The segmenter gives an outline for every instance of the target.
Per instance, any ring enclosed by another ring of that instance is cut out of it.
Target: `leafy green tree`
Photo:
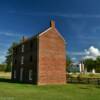
[[[13,48],[18,44],[14,42],[14,44],[13,42],[10,48],[9,47],[7,54],[5,64],[6,62],[6,67],[5,71],[11,71],[12,64],[12,60]]]
[[[86,59],[84,60],[85,68],[88,69],[86,70],[90,72],[91,71],[93,70],[91,69],[96,69],[96,61],[92,59]]]
[[[99,72],[100,74],[100,57],[99,55],[96,59],[96,72]]]
[[[66,59],[66,70],[68,70],[68,68],[72,62],[69,56],[67,54]]]

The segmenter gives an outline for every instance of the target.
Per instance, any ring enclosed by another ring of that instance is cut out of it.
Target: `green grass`
[[[0,100],[9,100],[10,97],[10,100],[75,100],[73,99],[78,100],[100,100],[100,88],[99,86],[91,85],[74,84],[59,85],[43,86],[39,86],[26,84],[10,83],[0,82]]]
[[[1,76],[0,76],[0,100],[100,100],[100,86],[97,86],[97,85],[84,85],[84,84],[48,85],[48,86],[36,86],[36,85],[31,85],[31,84],[10,83],[10,81],[9,81],[9,76],[11,75],[9,73],[8,74],[7,73],[6,74],[4,73],[1,74]],[[5,78],[8,78],[6,83],[6,81],[4,82],[4,80],[6,80]],[[4,80],[2,80],[3,78]],[[6,75],[6,77],[5,76]],[[7,76],[8,75],[8,77]],[[6,74],[7,74],[7,75]]]

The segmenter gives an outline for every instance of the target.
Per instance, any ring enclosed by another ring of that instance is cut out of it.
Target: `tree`
[[[14,42],[14,44],[13,42],[10,48],[9,47],[7,54],[5,62],[6,63],[6,67],[5,71],[11,71],[12,61],[13,49],[13,48],[18,44]]]
[[[66,59],[66,70],[68,70],[68,68],[72,62],[69,56],[67,54]]]
[[[92,71],[94,68],[96,71],[96,72],[100,73],[100,56],[99,56],[95,59],[97,60],[89,59],[85,59],[84,61],[85,67],[87,70],[88,71]]]
[[[92,59],[86,59],[84,60],[85,68],[86,68],[88,72],[92,71],[92,69],[96,69],[96,61]]]
[[[99,55],[96,59],[96,72],[99,72],[100,74],[100,57]]]

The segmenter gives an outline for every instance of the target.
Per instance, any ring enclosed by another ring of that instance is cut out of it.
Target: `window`
[[[30,68],[29,73],[29,80],[32,80],[32,70]]]
[[[30,57],[30,62],[34,61],[33,60],[32,54]]]
[[[14,80],[16,77],[16,70],[14,70]]]
[[[17,49],[16,47],[13,51],[14,54],[17,54]]]
[[[23,79],[23,68],[20,68],[20,81],[24,80]]]
[[[24,56],[22,56],[21,59],[21,64],[24,64]]]
[[[24,43],[22,46],[22,52],[24,52]]]
[[[17,64],[17,60],[15,59],[14,63]]]

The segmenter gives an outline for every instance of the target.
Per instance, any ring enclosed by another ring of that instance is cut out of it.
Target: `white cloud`
[[[0,32],[0,36],[1,35],[12,37],[22,37],[23,35],[24,34],[10,32]]]
[[[100,14],[59,14],[59,16],[70,18],[100,18]],[[58,15],[58,13],[54,14],[57,15]]]
[[[77,56],[78,57],[79,56],[83,59],[90,59],[90,58],[94,60],[99,56],[100,56],[100,50],[97,48],[93,46],[90,46],[89,49],[85,49],[84,52],[70,52],[68,53],[72,56],[75,56],[71,58],[74,62],[76,59],[75,57]]]
[[[34,16],[46,16],[50,15],[55,16],[59,16],[69,18],[100,18],[100,14],[83,14],[77,13],[78,14],[71,13],[73,14],[66,13],[62,13],[56,12],[52,13],[48,12],[49,13],[45,12],[39,13],[41,12],[37,13],[39,12],[30,13],[32,12],[23,12],[19,14],[25,15],[27,15],[31,16],[29,15]],[[15,14],[16,12],[17,11],[12,12]]]
[[[86,54],[85,52],[69,52],[70,55],[77,56],[82,56]]]
[[[74,61],[77,59],[74,57],[70,58]]]
[[[5,33],[4,34],[4,35],[12,37],[17,37],[15,36],[19,37],[23,35],[21,34],[15,33],[11,33],[7,32]]]
[[[99,55],[100,57],[100,50],[99,49],[94,47],[95,46],[91,46],[90,48],[85,50],[85,54],[87,54],[82,58],[85,59],[89,59],[90,58],[95,60]]]

